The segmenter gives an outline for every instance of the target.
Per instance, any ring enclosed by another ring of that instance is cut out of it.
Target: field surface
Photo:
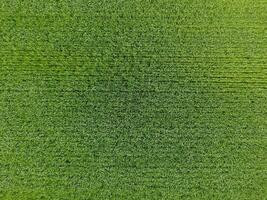
[[[203,199],[239,200],[265,200],[267,196],[267,36],[267,0],[73,0],[0,0],[0,199],[7,200],[155,200]]]

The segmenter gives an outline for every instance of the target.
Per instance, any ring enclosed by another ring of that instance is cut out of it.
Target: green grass
[[[267,195],[266,153],[267,109],[267,60],[267,40],[266,33],[267,23],[267,0],[181,0],[108,0],[45,0],[0,0],[0,200],[26,200],[51,199],[55,200],[158,199],[240,199],[265,200]]]

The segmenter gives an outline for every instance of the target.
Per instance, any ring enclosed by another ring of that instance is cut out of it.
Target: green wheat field
[[[0,0],[0,200],[190,200],[267,200],[267,0]]]

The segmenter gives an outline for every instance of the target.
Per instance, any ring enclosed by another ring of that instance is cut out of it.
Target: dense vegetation
[[[266,199],[266,136],[267,124],[266,107],[267,97],[266,54],[267,2],[263,0],[212,0],[154,0],[45,0],[0,0],[0,199],[6,200],[67,199],[73,200],[102,199],[224,199]]]

